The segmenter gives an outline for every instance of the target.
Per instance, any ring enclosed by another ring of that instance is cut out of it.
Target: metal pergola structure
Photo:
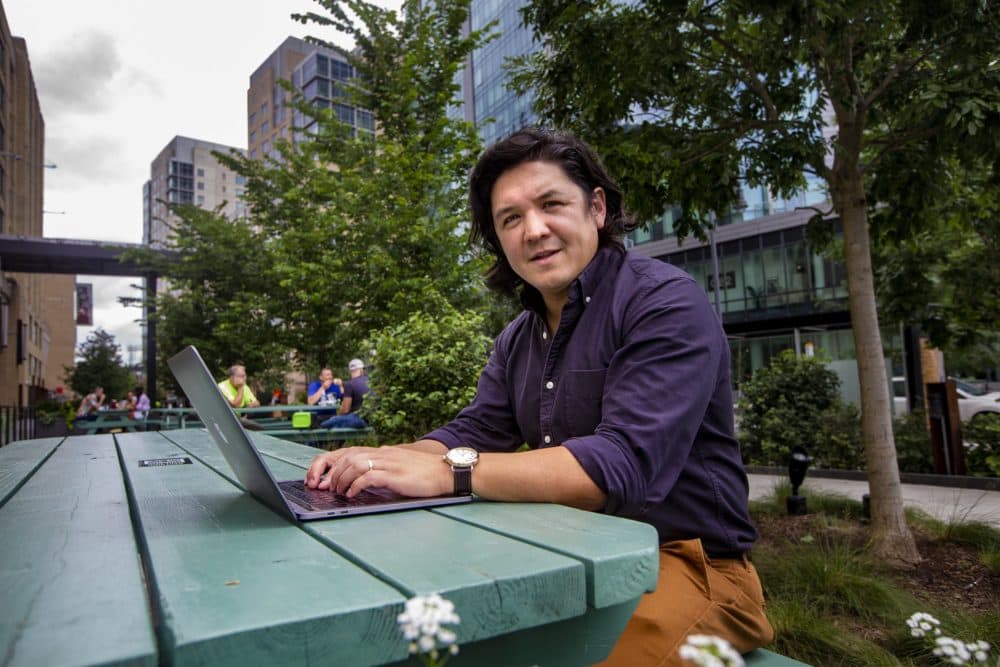
[[[149,247],[141,244],[67,239],[42,238],[0,234],[0,270],[7,272],[135,277],[146,278],[145,290],[147,298],[145,356],[147,390],[151,396],[156,396],[156,333],[153,315],[155,308],[154,302],[157,286],[157,274],[144,269],[132,262],[120,260],[126,250]],[[168,251],[159,251],[168,256]]]

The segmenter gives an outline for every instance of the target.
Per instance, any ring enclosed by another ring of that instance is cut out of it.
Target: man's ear
[[[604,189],[600,187],[595,187],[591,197],[591,211],[595,218],[598,229],[603,229],[605,225],[607,212],[606,207],[606,197]]]

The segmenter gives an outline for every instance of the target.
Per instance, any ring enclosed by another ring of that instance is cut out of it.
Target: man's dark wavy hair
[[[493,255],[494,261],[485,274],[487,287],[500,292],[513,293],[523,281],[512,268],[504,254],[494,226],[491,203],[492,188],[503,173],[523,163],[537,161],[550,162],[560,166],[567,176],[581,188],[589,202],[595,188],[601,187],[605,193],[607,212],[604,226],[598,233],[599,247],[612,246],[624,249],[623,235],[637,226],[634,220],[624,209],[622,191],[606,172],[597,155],[586,143],[566,131],[531,127],[521,129],[487,149],[480,158],[470,175],[469,204],[472,220],[469,243],[480,246]]]

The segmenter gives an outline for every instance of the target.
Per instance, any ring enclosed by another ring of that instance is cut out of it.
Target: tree
[[[178,389],[165,362],[185,346],[195,344],[211,372],[218,376],[235,362],[246,364],[252,381],[288,371],[288,354],[278,335],[280,326],[266,306],[271,290],[271,255],[259,230],[243,219],[230,220],[218,211],[209,211],[193,206],[172,206],[171,210],[177,217],[165,246],[175,254],[167,257],[151,249],[130,250],[126,255],[160,274],[167,281],[167,288],[157,297],[154,317],[158,336],[157,354],[158,374],[164,386]]]
[[[920,203],[919,211],[905,201],[874,212],[876,234],[873,245],[880,313],[889,319],[919,324],[933,346],[944,350],[950,374],[960,374],[958,360],[965,360],[973,371],[1000,366],[1000,335],[996,325],[1000,304],[1000,265],[994,259],[1000,255],[1000,226],[995,223],[1000,214],[1000,178],[990,164],[977,161],[970,167],[952,160],[936,187],[936,198]],[[906,224],[916,217],[924,221],[919,225]]]
[[[86,395],[99,386],[103,388],[106,395],[111,398],[122,398],[135,386],[136,380],[124,363],[120,353],[120,348],[112,334],[99,328],[89,334],[84,342],[80,344],[77,353],[79,360],[71,367],[64,367],[67,385],[80,395]]]
[[[491,307],[478,281],[484,263],[469,253],[464,237],[465,211],[464,179],[481,147],[473,125],[449,117],[448,110],[458,93],[455,76],[466,57],[483,39],[478,31],[463,37],[461,28],[469,12],[465,1],[404,2],[402,15],[359,0],[325,0],[320,3],[330,14],[308,13],[293,18],[331,28],[355,40],[358,48],[348,51],[318,39],[312,39],[342,53],[358,73],[355,81],[338,84],[345,100],[377,119],[374,133],[343,124],[333,110],[313,106],[296,94],[295,108],[311,121],[295,143],[278,142],[281,161],[230,157],[223,159],[247,178],[246,196],[270,257],[269,288],[261,307],[277,321],[279,338],[305,368],[342,365],[347,358],[364,355],[360,343],[373,332],[422,310],[425,297],[432,289],[457,307]]]
[[[538,111],[548,120],[575,129],[596,146],[613,172],[620,176],[632,207],[650,219],[670,204],[681,203],[685,212],[677,233],[703,233],[709,211],[722,215],[736,199],[735,187],[741,177],[753,185],[767,183],[774,193],[787,194],[803,186],[806,172],[826,182],[834,211],[842,223],[850,307],[861,384],[863,433],[871,496],[874,553],[894,562],[912,563],[920,560],[903,512],[874,287],[869,232],[871,208],[933,190],[947,160],[995,162],[1000,144],[999,6],[971,0],[866,3],[838,0],[821,3],[787,0],[768,3],[672,1],[621,3],[598,0],[531,0],[523,15],[544,47],[522,64],[517,84],[536,87]]]

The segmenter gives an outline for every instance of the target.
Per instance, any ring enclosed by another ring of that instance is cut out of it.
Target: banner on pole
[[[89,326],[93,325],[93,285],[90,283],[76,283],[76,302],[77,306],[76,313],[76,324]]]

